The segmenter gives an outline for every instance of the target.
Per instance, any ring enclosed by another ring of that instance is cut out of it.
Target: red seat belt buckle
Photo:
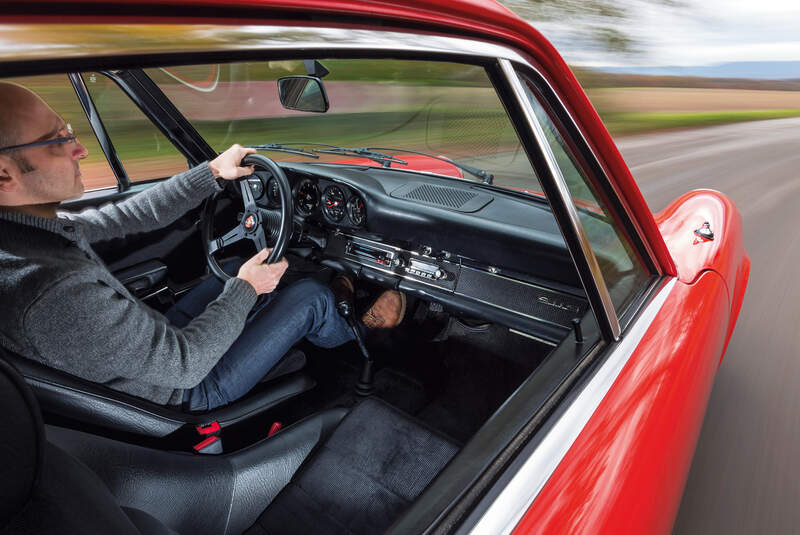
[[[219,436],[211,435],[199,443],[194,445],[193,449],[196,453],[203,454],[219,454],[223,452],[222,446],[222,442]]]
[[[212,421],[211,423],[198,425],[195,428],[198,434],[202,436],[217,434],[221,429],[220,424],[216,421]]]
[[[269,437],[280,431],[282,429],[282,425],[281,422],[275,421],[271,426],[268,432],[268,437]]]

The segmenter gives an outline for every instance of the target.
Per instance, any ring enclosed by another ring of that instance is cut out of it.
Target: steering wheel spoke
[[[237,242],[246,237],[246,233],[242,225],[240,224],[220,237],[209,241],[208,246],[208,254],[210,255],[222,248]]]
[[[249,177],[244,177],[239,181],[240,189],[242,196],[243,200],[244,208],[246,212],[254,211],[258,210],[255,201],[249,181]]]
[[[256,247],[256,251],[261,251],[267,247],[267,241],[265,235],[265,231],[262,226],[262,231],[256,233],[248,237],[252,240]]]

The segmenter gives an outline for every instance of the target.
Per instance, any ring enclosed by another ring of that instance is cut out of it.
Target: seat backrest
[[[8,363],[0,359],[0,405],[5,411],[0,423],[0,533],[26,533],[67,535],[81,533],[113,533],[117,535],[140,535],[139,531],[126,513],[119,506],[114,497],[96,475],[83,464],[45,440],[42,418],[36,399],[20,374]],[[154,519],[147,516],[160,533],[174,533]]]
[[[36,482],[38,481],[42,463],[44,436],[43,425],[38,405],[32,393],[22,378],[10,364],[0,360],[0,405],[3,409],[4,414],[0,421],[0,461],[2,465],[0,472],[0,525],[4,525],[13,517],[18,514],[30,499]]]
[[[158,438],[166,436],[185,426],[191,426],[217,421],[224,427],[245,420],[313,387],[315,383],[310,377],[297,373],[278,378],[263,385],[259,385],[259,390],[236,402],[225,407],[205,413],[186,413],[177,408],[159,405],[109,388],[43,365],[0,347],[0,357],[12,363],[21,373],[34,392],[43,411],[96,427],[141,436]]]

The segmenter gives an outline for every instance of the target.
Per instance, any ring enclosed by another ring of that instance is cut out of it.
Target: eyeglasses
[[[74,132],[70,124],[66,124],[64,129],[66,130],[67,136],[55,138],[49,140],[16,145],[0,148],[0,153],[25,148],[67,143],[75,143],[77,137]]]

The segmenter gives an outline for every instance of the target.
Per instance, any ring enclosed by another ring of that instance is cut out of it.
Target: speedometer
[[[305,215],[310,215],[316,208],[319,202],[319,192],[315,183],[309,179],[305,179],[299,184],[297,191],[297,208],[299,212]]]
[[[323,211],[327,217],[336,222],[340,222],[343,218],[345,214],[345,205],[346,205],[344,193],[338,186],[332,185],[325,189],[322,197],[323,207]]]

